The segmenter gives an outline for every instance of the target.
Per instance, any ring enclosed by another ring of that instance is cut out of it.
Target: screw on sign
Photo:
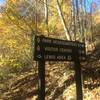
[[[68,56],[68,60],[72,60],[72,57],[70,56]]]

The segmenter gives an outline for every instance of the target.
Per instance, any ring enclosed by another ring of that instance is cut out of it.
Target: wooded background
[[[90,12],[87,11],[87,7],[86,6],[87,0],[5,0],[5,4],[1,5],[0,10],[0,91],[6,91],[9,86],[9,82],[6,81],[8,81],[12,82],[17,77],[22,74],[28,72],[37,73],[37,69],[36,64],[33,59],[34,41],[34,36],[37,35],[42,35],[48,37],[56,38],[57,39],[77,41],[84,42],[86,43],[86,48],[87,54],[92,54],[93,51],[97,48],[100,43],[99,37],[100,35],[100,11],[99,7],[97,10],[96,6],[98,6],[93,2],[89,3],[88,6],[90,6]],[[0,92],[1,96],[3,95]]]

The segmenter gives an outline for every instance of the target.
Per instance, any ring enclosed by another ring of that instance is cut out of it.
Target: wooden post
[[[78,54],[78,49],[76,49],[78,48],[74,49],[73,53],[75,54],[73,55],[75,66],[74,65],[75,68],[75,73],[76,87],[76,94],[77,98],[76,96],[77,99],[75,100],[83,100],[82,86],[81,72],[81,67]]]
[[[39,83],[38,81],[39,88],[39,92],[38,99],[41,100],[45,100],[45,61],[44,60],[40,60],[39,62],[38,60],[38,73],[39,81],[38,79]]]

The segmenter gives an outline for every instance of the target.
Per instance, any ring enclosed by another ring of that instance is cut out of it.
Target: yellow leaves
[[[1,67],[4,63],[4,61],[0,61],[0,65]],[[0,58],[0,60],[1,60],[1,59]]]
[[[16,40],[10,39],[11,40],[7,40],[6,43],[8,46],[9,47],[13,48],[16,44]]]
[[[8,0],[8,2],[15,3],[17,3],[15,2],[19,0],[17,0]]]

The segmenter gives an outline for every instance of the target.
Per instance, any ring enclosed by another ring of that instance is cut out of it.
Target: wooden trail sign
[[[73,56],[73,52],[77,47],[78,55],[79,55],[78,57],[81,62],[85,61],[86,55],[85,48],[85,44],[83,43],[72,41],[61,40],[57,39],[49,38],[38,36],[36,36],[35,39],[35,49],[34,58],[36,61],[44,59],[46,61],[74,61]]]
[[[81,69],[80,62],[84,62],[86,60],[86,56],[85,45],[86,44],[74,41],[69,41],[56,39],[44,37],[38,36],[35,37],[34,46],[34,60],[38,61],[38,69],[39,83],[38,81],[39,85],[38,84],[39,88],[39,94],[38,99],[41,100],[45,100],[45,61],[73,61],[75,65],[75,72],[76,88],[77,100],[83,100],[82,88],[81,75]]]

